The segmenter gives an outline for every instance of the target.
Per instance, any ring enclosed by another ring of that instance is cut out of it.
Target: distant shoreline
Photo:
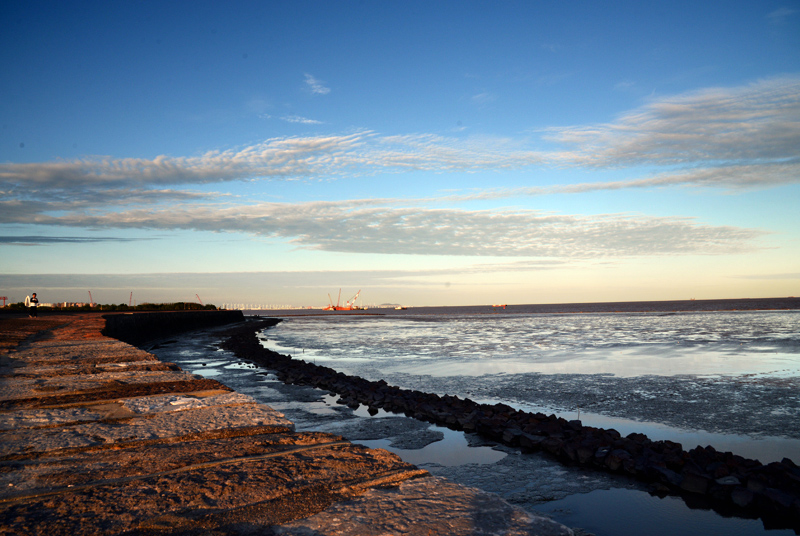
[[[697,312],[792,310],[800,310],[800,297],[784,297],[780,298],[752,298],[730,299],[612,302],[547,304],[509,304],[504,307],[497,307],[489,305],[451,306],[426,306],[416,307],[410,306],[404,310],[378,307],[352,311],[328,311],[303,309],[243,310],[246,314],[254,316],[340,316],[367,315],[378,316],[391,315],[396,316],[438,314],[556,314],[583,313],[652,313]]]

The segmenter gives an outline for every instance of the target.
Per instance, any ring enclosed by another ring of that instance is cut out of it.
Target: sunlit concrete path
[[[222,383],[185,372],[136,347],[101,334],[106,320],[99,314],[88,313],[35,319],[0,317],[0,534],[92,535],[103,534],[302,534],[306,535],[449,534],[567,535],[572,531],[545,518],[532,516],[491,494],[435,478],[386,451],[368,449],[331,434],[294,432],[294,426],[282,414],[226,387]]]

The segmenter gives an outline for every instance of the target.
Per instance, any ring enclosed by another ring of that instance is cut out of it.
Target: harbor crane
[[[323,308],[323,310],[330,311],[343,311],[360,310],[361,308],[356,305],[356,300],[360,294],[361,290],[358,291],[354,297],[346,302],[344,306],[340,305],[341,295],[341,288],[339,294],[336,305],[333,305],[332,299],[329,292],[328,294],[329,300],[329,305]]]

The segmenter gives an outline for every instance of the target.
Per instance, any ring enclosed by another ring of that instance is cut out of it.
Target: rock
[[[772,503],[776,510],[790,509],[795,499],[793,496],[785,492],[772,488],[766,488],[762,496]]]
[[[502,437],[503,443],[512,446],[518,446],[520,443],[520,438],[524,432],[518,429],[512,428],[510,429],[506,429]]]
[[[753,492],[745,488],[741,487],[737,487],[732,490],[731,495],[731,499],[733,503],[737,506],[742,507],[746,507],[752,504],[754,500],[755,496]]]
[[[690,493],[701,494],[706,494],[708,490],[710,479],[705,476],[692,472],[684,473],[682,481],[680,485],[681,489]]]
[[[627,451],[619,449],[615,449],[610,451],[608,455],[605,457],[604,464],[613,472],[618,471],[622,465],[624,461],[631,459],[631,455]]]
[[[607,457],[612,448],[604,446],[597,449],[594,454],[594,461],[597,463],[602,464],[603,460]]]
[[[754,493],[762,493],[767,489],[766,483],[761,480],[757,478],[749,478],[747,482],[747,489]]]
[[[579,464],[585,464],[589,462],[592,458],[596,450],[589,446],[581,446],[576,449],[576,453],[578,460]]]
[[[662,482],[670,485],[676,487],[680,487],[683,477],[679,474],[665,467],[653,466],[651,469],[654,473],[658,475],[658,479]]]
[[[531,450],[538,450],[541,448],[541,444],[546,438],[545,436],[535,435],[530,434],[526,433],[522,433],[519,438],[520,446],[526,449]]]
[[[571,429],[575,431],[580,431],[582,428],[582,422],[579,420],[572,420],[568,421],[567,426]]]
[[[564,443],[560,438],[554,437],[550,437],[541,442],[542,449],[554,455],[556,455],[561,449]]]

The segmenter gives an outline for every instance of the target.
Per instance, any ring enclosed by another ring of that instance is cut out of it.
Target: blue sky
[[[800,2],[341,2],[4,2],[0,8],[0,293],[15,301],[36,290],[44,301],[86,300],[89,289],[99,302],[162,301],[202,299],[213,303],[326,305],[328,293],[361,294],[366,304],[446,305],[758,297],[800,295]]]

